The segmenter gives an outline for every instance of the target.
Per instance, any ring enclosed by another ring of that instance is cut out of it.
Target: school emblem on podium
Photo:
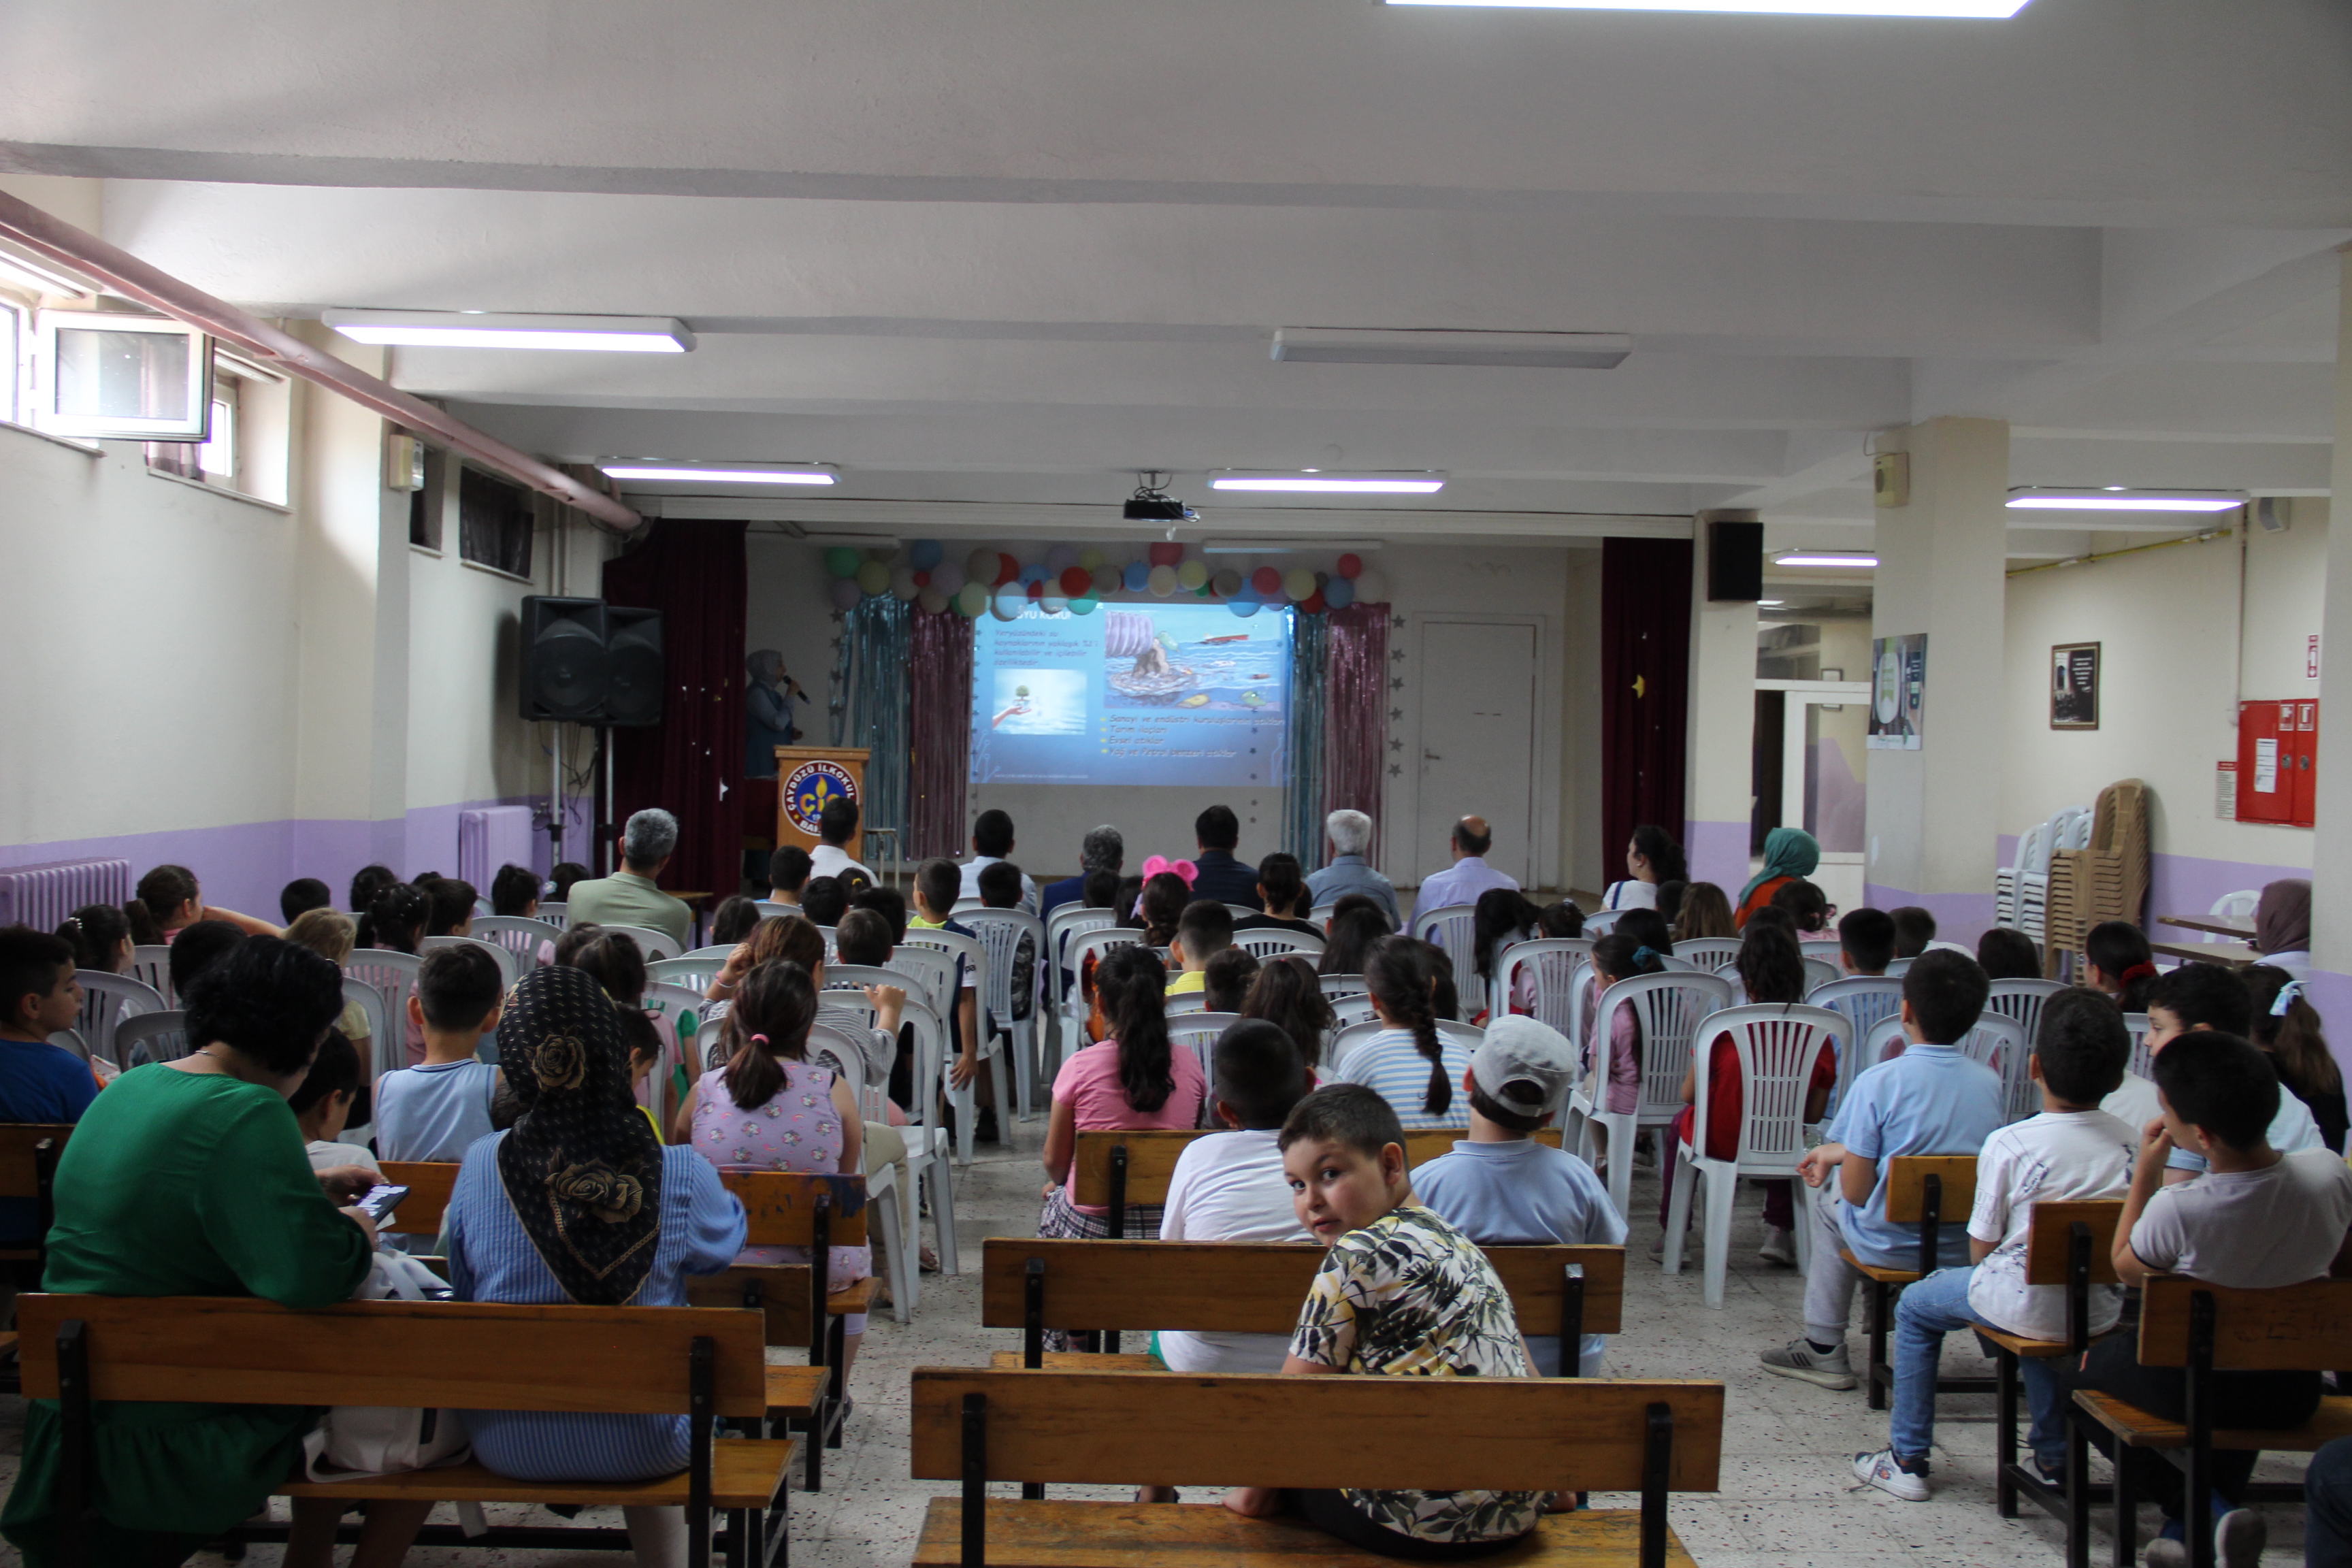
[[[826,805],[838,798],[857,805],[859,794],[853,775],[837,763],[825,760],[813,760],[801,763],[784,778],[781,792],[786,816],[794,828],[811,837],[818,836],[821,815]]]

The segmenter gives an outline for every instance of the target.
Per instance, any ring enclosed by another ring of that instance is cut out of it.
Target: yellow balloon
[[[1188,591],[1196,591],[1205,584],[1209,579],[1209,572],[1205,563],[1198,559],[1190,559],[1183,562],[1177,569],[1177,581],[1180,586]]]

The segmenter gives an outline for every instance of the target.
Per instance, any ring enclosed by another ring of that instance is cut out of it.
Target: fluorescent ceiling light
[[[1759,607],[1786,607],[1787,601],[1776,599],[1760,599],[1757,601]]]
[[[831,486],[836,482],[835,474],[826,469],[806,467],[730,467],[652,463],[609,462],[598,464],[602,472],[616,480],[656,480],[740,484],[803,485]]]
[[[1780,554],[1775,560],[1776,565],[1794,567],[1852,568],[1874,568],[1879,563],[1876,555],[1870,553],[1833,553],[1816,552],[1792,552]]]
[[[2108,490],[2098,493],[2032,492],[2012,494],[2006,502],[2008,510],[2094,511],[2213,513],[2236,510],[2247,504],[2242,496],[2116,493]]]
[[[1209,488],[1217,490],[1301,493],[1390,494],[1433,494],[1444,488],[1445,475],[1433,472],[1359,473],[1351,474],[1307,469],[1287,474],[1273,474],[1243,470],[1212,474]]]
[[[12,248],[0,248],[0,280],[39,293],[43,292],[76,297],[89,296],[97,291],[94,286],[45,259],[32,258]]]
[[[1386,5],[1405,5],[1664,12],[1701,12],[1786,15],[2005,19],[2021,10],[2028,0],[1383,0]]]
[[[689,352],[697,345],[694,334],[675,319],[356,310],[331,310],[321,313],[321,321],[342,335],[361,342],[408,346],[677,353]]]
[[[1619,334],[1565,331],[1479,331],[1445,329],[1344,329],[1285,327],[1275,331],[1269,355],[1276,361],[1303,363],[1465,365],[1517,368],[1611,369],[1623,361],[1632,351],[1631,338]]]

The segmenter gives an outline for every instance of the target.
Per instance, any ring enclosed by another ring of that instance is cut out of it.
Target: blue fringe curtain
[[[890,828],[898,833],[902,854],[908,842],[910,663],[914,606],[888,594],[865,597],[843,616],[842,635],[835,645],[832,700],[829,706],[831,744],[868,749],[862,826],[867,829]]]
[[[1291,706],[1286,728],[1286,773],[1282,841],[1286,851],[1297,857],[1307,870],[1319,869],[1322,860],[1323,774],[1325,759],[1328,672],[1328,620],[1325,616],[1304,613],[1294,607],[1282,611],[1291,618]]]

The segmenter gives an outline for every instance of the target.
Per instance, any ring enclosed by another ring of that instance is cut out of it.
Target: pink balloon
[[[1336,564],[1338,576],[1352,580],[1360,575],[1363,565],[1360,556],[1352,552],[1340,554]]]
[[[829,599],[836,609],[846,611],[855,607],[864,595],[856,577],[837,577],[830,580],[827,590]]]
[[[1270,565],[1258,567],[1252,574],[1250,580],[1254,588],[1263,596],[1270,598],[1283,590],[1283,579],[1281,572]]]

